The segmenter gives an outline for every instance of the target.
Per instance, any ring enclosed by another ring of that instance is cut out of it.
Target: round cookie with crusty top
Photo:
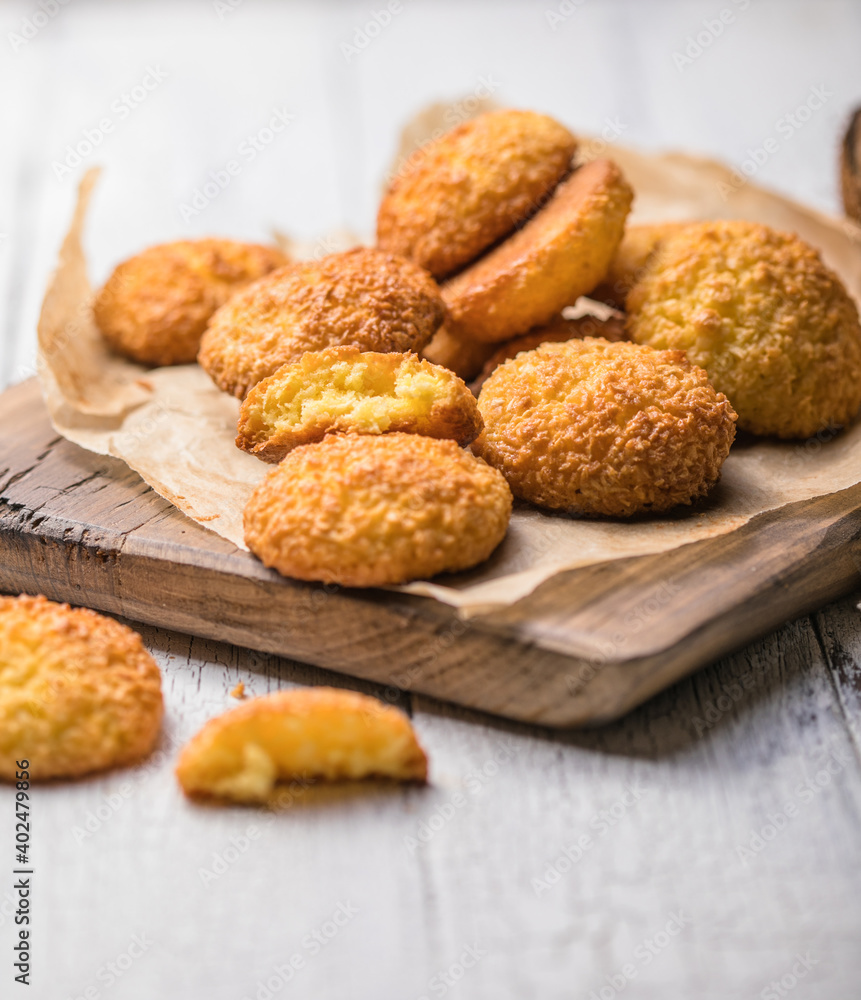
[[[610,160],[596,160],[580,167],[557,187],[549,201],[522,228],[441,287],[450,316],[447,326],[452,335],[479,342],[503,342],[548,322],[594,288],[604,277],[623,235],[625,221],[632,203],[633,193],[618,167]]]
[[[500,473],[453,442],[399,432],[376,436],[328,435],[323,441],[294,449],[254,490],[243,513],[247,547],[267,565],[290,577],[358,587],[387,585],[467,569],[487,559],[505,535],[511,511],[511,493]]]
[[[857,308],[838,277],[822,261],[818,252],[794,236],[746,221],[696,223],[661,241],[660,249],[627,296],[628,329],[634,341],[657,348],[684,350],[692,363],[704,367],[716,388],[727,394],[738,413],[740,428],[756,434],[800,439],[847,424],[861,408],[861,331]]]
[[[157,366],[191,363],[196,359],[201,337],[211,316],[237,290],[289,262],[288,258],[276,247],[219,239],[199,239],[174,242],[151,247],[119,264],[94,300],[94,318],[104,338],[115,351],[139,363]]]
[[[380,248],[408,256],[440,279],[469,263],[531,215],[569,171],[577,140],[565,127],[546,115],[520,110],[496,110],[464,122],[415,153],[394,178],[380,205],[377,223],[377,237]]]
[[[280,367],[276,373],[256,385],[241,404],[236,445],[265,461],[277,462],[297,446],[319,441],[328,433],[374,434],[404,432],[454,440],[463,446],[473,441],[483,428],[475,398],[465,383],[452,372],[411,354],[366,352],[350,347],[337,347],[305,354],[298,362]]]
[[[446,317],[438,287],[427,272],[403,257],[369,248],[358,248],[319,259],[304,261],[275,272],[238,293],[214,315],[202,340],[198,361],[221,389],[242,399],[253,386],[285,364],[298,361],[304,353],[341,345],[355,347],[362,351],[395,352],[419,351],[431,338]]]
[[[0,780],[15,781],[18,760],[26,759],[31,780],[70,778],[136,762],[151,752],[159,734],[163,710],[160,671],[135,631],[92,611],[23,595],[19,597],[0,597]]]
[[[594,338],[546,344],[502,364],[486,381],[478,399],[486,427],[472,449],[503,472],[515,496],[546,507],[583,515],[627,516],[666,511],[704,496],[717,481],[735,435],[735,414],[728,400],[711,386],[705,372],[689,363],[682,352],[659,351],[626,342],[612,343]]]

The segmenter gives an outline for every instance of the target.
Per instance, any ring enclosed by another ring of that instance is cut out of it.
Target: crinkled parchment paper
[[[233,445],[239,403],[217,390],[204,372],[194,365],[148,370],[115,357],[104,347],[90,315],[91,293],[80,239],[89,198],[96,177],[93,171],[82,182],[80,200],[45,300],[39,324],[40,370],[45,400],[57,432],[86,449],[122,459],[159,493],[194,520],[243,547],[242,511],[250,491],[269,468]],[[847,488],[861,480],[861,422],[841,434],[798,444],[740,440],[725,463],[722,481],[707,501],[678,515],[625,522],[582,520],[544,514],[526,504],[515,508],[508,536],[490,560],[470,573],[418,582],[399,589],[436,598],[469,614],[512,603],[559,571],[618,558],[657,552],[734,530],[762,511]],[[744,218],[793,231],[821,250],[827,263],[838,272],[857,301],[861,301],[861,239],[856,226],[826,217],[740,179],[720,164],[682,154],[646,155],[613,146],[602,153],[616,159],[636,191],[634,221],[681,219]],[[421,120],[428,133],[434,129],[434,117]],[[418,142],[414,122],[411,142]]]

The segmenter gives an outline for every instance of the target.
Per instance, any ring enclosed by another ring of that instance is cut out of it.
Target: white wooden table
[[[856,594],[708,668],[602,732],[562,736],[484,718],[418,697],[403,699],[431,759],[432,783],[427,789],[362,788],[352,793],[301,795],[281,814],[191,806],[171,777],[175,747],[231,702],[228,691],[241,680],[252,695],[295,684],[331,682],[373,690],[306,666],[151,628],[141,630],[163,670],[167,710],[163,749],[143,768],[34,791],[34,977],[29,992],[13,983],[11,896],[13,853],[11,794],[0,795],[0,995],[45,998],[353,998],[633,998],[852,998],[861,995],[861,623]],[[115,3],[46,0],[0,6],[0,381],[6,385],[32,374],[38,304],[85,165],[105,165],[88,239],[97,282],[117,260],[148,244],[188,234],[264,238],[273,226],[310,240],[342,226],[370,236],[380,185],[401,124],[423,103],[490,91],[498,102],[546,110],[580,131],[600,132],[612,121],[626,145],[697,150],[738,165],[775,139],[755,178],[828,211],[836,211],[836,145],[849,108],[861,100],[861,6],[850,2],[488,2],[266,3],[260,0]],[[194,195],[236,155],[243,170],[216,197]],[[83,143],[81,161],[64,170],[67,148]],[[277,113],[293,117],[281,132],[265,131]],[[817,87],[821,108],[797,114]]]

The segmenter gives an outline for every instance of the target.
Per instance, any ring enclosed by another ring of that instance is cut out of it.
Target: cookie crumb
[[[245,686],[243,682],[239,682],[230,692],[230,696],[237,699],[245,699]]]

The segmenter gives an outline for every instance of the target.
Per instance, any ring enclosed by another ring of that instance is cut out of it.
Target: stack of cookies
[[[611,159],[577,162],[578,140],[560,122],[534,112],[503,109],[467,121],[423,148],[393,178],[378,209],[377,245],[310,261],[286,262],[276,249],[208,239],[153,248],[119,266],[97,299],[96,319],[110,345],[138,361],[170,365],[196,358],[220,389],[241,399],[236,446],[277,467],[256,488],[245,511],[246,542],[263,562],[289,577],[355,586],[380,586],[469,568],[488,558],[505,536],[513,498],[580,517],[624,518],[665,513],[703,498],[715,486],[738,429],[777,438],[802,438],[847,424],[861,407],[861,329],[855,304],[816,252],[795,237],[748,222],[669,223],[625,228],[634,192]],[[566,311],[587,296],[607,305],[602,313],[571,319]]]

